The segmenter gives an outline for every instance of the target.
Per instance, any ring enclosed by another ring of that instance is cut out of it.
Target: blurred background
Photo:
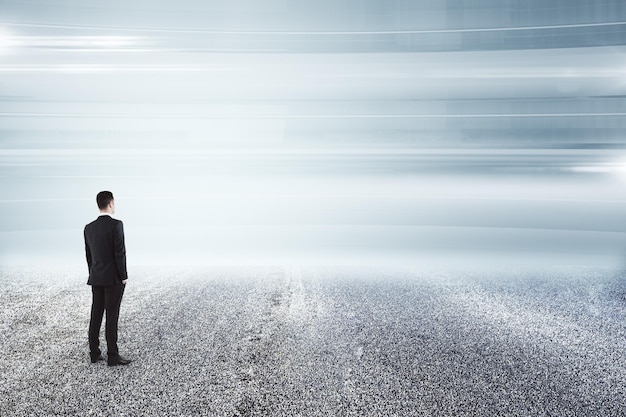
[[[18,0],[0,1],[0,264],[84,264],[83,226],[98,215],[94,196],[103,189],[114,192],[118,218],[124,221],[129,264],[190,264],[381,263],[397,265],[434,262],[449,265],[540,262],[579,265],[620,263],[626,254],[626,3],[622,0],[349,0],[211,0],[147,1]]]

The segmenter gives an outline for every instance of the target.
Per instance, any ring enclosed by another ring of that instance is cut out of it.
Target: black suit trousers
[[[121,302],[125,287],[122,283],[111,286],[92,286],[92,290],[93,298],[91,312],[91,318],[89,328],[89,344],[92,357],[98,357],[101,352],[99,346],[99,335],[104,313],[106,310],[105,334],[107,345],[107,352],[108,356],[118,356],[119,354],[117,343],[118,325],[118,321]]]

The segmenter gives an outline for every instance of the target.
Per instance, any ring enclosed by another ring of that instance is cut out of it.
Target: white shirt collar
[[[109,213],[101,213],[100,212],[99,217],[102,216],[111,216],[111,214]]]

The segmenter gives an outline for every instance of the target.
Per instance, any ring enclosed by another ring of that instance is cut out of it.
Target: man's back
[[[123,223],[120,221],[112,218],[108,215],[101,215],[100,217],[86,226],[84,231],[86,255],[89,269],[88,285],[106,286],[115,285],[120,283],[127,278],[126,263],[126,256],[124,240]]]
[[[100,347],[99,335],[104,313],[106,312],[105,334],[107,343],[107,362],[108,366],[128,365],[131,361],[119,355],[117,341],[119,312],[127,278],[123,225],[121,221],[113,219],[109,216],[115,213],[115,204],[113,194],[109,191],[103,191],[97,194],[96,200],[101,214],[99,218],[85,226],[84,233],[86,256],[89,269],[89,276],[88,283],[91,287],[92,293],[92,304],[89,328],[89,342],[91,362],[95,363],[104,359]]]

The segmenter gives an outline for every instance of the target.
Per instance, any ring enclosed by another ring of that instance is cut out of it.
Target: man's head
[[[113,214],[115,210],[114,199],[113,194],[109,191],[103,191],[98,193],[96,198],[98,206],[101,212],[105,212]]]

